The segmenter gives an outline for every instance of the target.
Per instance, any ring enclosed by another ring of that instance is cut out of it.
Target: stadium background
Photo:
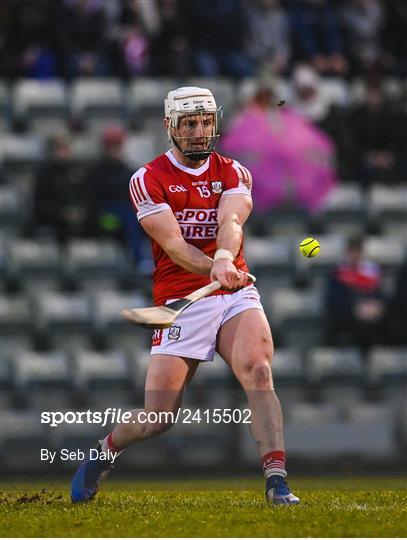
[[[274,380],[283,406],[290,470],[297,473],[319,470],[339,474],[358,471],[405,471],[407,443],[406,406],[407,353],[401,312],[391,312],[392,301],[405,293],[407,202],[406,169],[404,152],[407,85],[403,33],[406,21],[403,2],[312,2],[282,2],[278,13],[287,23],[285,64],[270,44],[269,57],[252,49],[254,15],[245,16],[247,8],[265,15],[276,9],[278,2],[226,0],[209,2],[155,1],[2,1],[1,98],[1,268],[2,272],[1,417],[1,475],[19,478],[32,474],[69,476],[76,464],[70,462],[51,465],[39,461],[39,448],[89,448],[106,429],[93,425],[70,424],[52,428],[39,423],[41,410],[103,410],[108,407],[140,407],[151,333],[125,324],[118,315],[123,307],[151,305],[149,249],[123,205],[128,186],[117,178],[117,206],[97,201],[98,191],[90,183],[104,143],[123,141],[123,161],[132,171],[167,148],[161,121],[164,95],[177,86],[195,84],[209,87],[225,110],[224,132],[257,88],[272,87],[288,108],[294,105],[293,73],[298,62],[313,62],[321,72],[317,88],[323,88],[339,115],[347,119],[365,103],[368,87],[383,88],[391,131],[400,135],[388,150],[394,157],[393,166],[370,176],[358,162],[335,161],[339,179],[316,212],[286,201],[253,215],[247,227],[246,251],[251,271],[258,276],[258,286],[275,335]],[[123,455],[118,474],[148,475],[159,472],[230,473],[259,472],[258,458],[246,425],[178,425],[159,439],[136,446]],[[347,237],[355,233],[366,234],[368,257],[382,267],[388,333],[379,339],[374,332],[365,346],[350,342],[334,346],[327,340],[324,295],[329,271],[342,260]],[[186,396],[185,408],[245,408],[245,398],[219,357],[212,365],[201,366]],[[323,35],[322,21],[328,21],[342,39],[335,44],[343,60],[323,69],[308,50],[302,49],[298,20],[305,9],[320,10],[314,31]],[[354,43],[361,44],[346,27],[343,9],[364,7],[366,20],[372,21],[372,55],[360,59]],[[314,260],[302,259],[298,251],[299,239],[316,235],[322,246],[321,254]],[[53,169],[48,152],[71,146],[73,155],[67,172]],[[83,210],[82,219],[53,220],[50,209],[64,205]],[[345,140],[353,138],[351,121],[345,128]],[[340,139],[333,139],[341,159]],[[136,232],[127,233],[127,219]]]

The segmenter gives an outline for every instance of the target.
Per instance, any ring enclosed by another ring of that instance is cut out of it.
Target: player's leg
[[[294,504],[298,502],[297,498],[291,494],[286,484],[285,457],[283,431],[283,418],[280,403],[274,389],[271,367],[273,348],[272,336],[268,322],[263,312],[259,309],[246,309],[225,322],[219,331],[217,347],[220,354],[230,366],[233,372],[245,391],[251,412],[251,432],[256,442],[260,455],[263,460],[263,468],[267,480],[266,487],[267,497],[278,504]]]
[[[132,415],[128,423],[117,424],[111,435],[111,439],[116,448],[121,450],[135,443],[160,434],[172,427],[171,414],[162,416],[162,421],[152,422],[145,422],[149,413],[171,413],[175,415],[182,402],[184,391],[186,386],[193,376],[200,361],[169,355],[158,354],[151,356],[146,378],[145,391],[145,400],[144,409],[135,409],[131,411]]]
[[[200,361],[167,355],[151,355],[147,372],[144,409],[136,409],[131,411],[132,415],[128,423],[121,423],[116,426],[112,433],[99,442],[97,448],[100,458],[91,460],[89,459],[83,462],[73,477],[71,488],[71,501],[76,502],[86,502],[94,498],[104,477],[113,469],[111,457],[116,457],[127,447],[137,442],[159,434],[169,429],[172,425],[171,418],[167,414],[164,421],[144,422],[150,412],[159,413],[175,413],[181,403],[185,387],[195,372]]]

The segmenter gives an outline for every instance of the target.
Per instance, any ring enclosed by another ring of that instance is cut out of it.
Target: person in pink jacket
[[[254,207],[257,213],[264,213],[273,208],[284,207],[303,208],[314,214],[320,209],[329,193],[338,182],[334,166],[335,152],[333,141],[316,126],[288,106],[276,107],[273,91],[269,85],[259,85],[252,98],[242,111],[232,120],[222,139],[222,151],[228,155],[234,155],[251,169],[255,181],[253,188]]]

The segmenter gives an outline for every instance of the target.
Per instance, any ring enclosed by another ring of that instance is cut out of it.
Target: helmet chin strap
[[[189,159],[193,161],[201,161],[207,159],[213,151],[217,140],[220,135],[216,135],[211,137],[211,141],[208,146],[206,150],[195,151],[187,149],[183,151],[177,142],[175,137],[171,136],[173,143],[180,152]]]

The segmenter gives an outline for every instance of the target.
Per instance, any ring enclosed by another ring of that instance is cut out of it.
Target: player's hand
[[[217,280],[221,283],[223,289],[230,290],[236,290],[246,286],[250,280],[245,273],[237,269],[231,261],[227,259],[216,259],[213,264],[210,277],[212,281]]]

